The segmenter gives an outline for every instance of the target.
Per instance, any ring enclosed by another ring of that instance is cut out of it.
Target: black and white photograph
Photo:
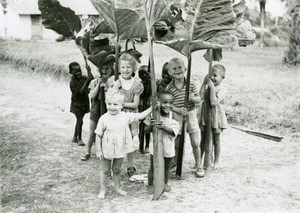
[[[195,213],[300,213],[300,0],[0,0],[0,154],[1,202],[0,211],[4,213],[91,213],[138,213],[142,212],[157,213]]]

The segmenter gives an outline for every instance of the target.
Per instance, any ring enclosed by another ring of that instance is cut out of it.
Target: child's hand
[[[215,87],[214,86],[214,84],[210,78],[207,79],[207,84],[209,88]]]
[[[186,108],[182,107],[180,110],[180,114],[184,116],[186,116],[188,114],[188,110]]]
[[[156,123],[155,119],[151,119],[150,122],[150,126],[152,127],[156,125]]]
[[[162,121],[158,121],[160,122],[157,122],[157,128],[159,129],[163,129],[165,126],[163,122]]]
[[[161,104],[160,105],[160,101],[158,99],[157,101],[156,108],[159,109]],[[152,104],[151,103],[151,105],[152,105]]]

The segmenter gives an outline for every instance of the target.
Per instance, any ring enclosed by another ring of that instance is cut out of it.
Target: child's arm
[[[165,124],[161,121],[160,123],[157,123],[157,128],[162,130],[171,135],[171,136],[175,136],[175,131],[174,133],[173,129],[168,126],[164,125]]]
[[[89,76],[85,79],[87,80],[85,81],[83,86],[80,88],[79,93],[81,94],[85,92],[86,91],[89,84],[92,79],[91,76]]]
[[[178,114],[185,116],[188,114],[188,110],[187,109],[183,107],[182,108],[174,107],[173,105],[172,110],[172,111]]]
[[[92,83],[94,84],[89,86],[91,87],[90,94],[90,98],[93,99],[95,98],[98,93],[100,87],[101,81],[100,79],[97,79],[97,82],[96,87],[94,82],[89,83],[92,84]]]
[[[205,97],[205,87],[207,82],[208,76],[207,74],[203,80],[202,84],[200,88],[200,93],[199,91],[201,101],[203,101]]]
[[[130,109],[137,109],[139,104],[140,99],[140,95],[139,94],[135,94],[134,97],[134,98],[133,102],[124,102],[123,107]]]
[[[149,107],[149,108],[142,112],[138,113],[137,114],[138,119],[141,120],[145,119],[147,116],[151,114],[152,110],[152,106]]]
[[[213,106],[215,106],[219,104],[218,98],[216,96],[216,91],[215,87],[213,83],[209,78],[207,81],[208,86],[210,89],[210,104]]]
[[[155,124],[155,120],[153,119],[151,119],[149,125],[146,125],[144,129],[146,134],[148,134],[152,132],[153,131],[153,127]]]
[[[99,139],[100,140],[96,140],[95,147],[96,145],[96,154],[98,158],[103,159],[102,144],[102,137],[101,137],[98,135],[97,135]]]
[[[88,76],[92,79],[95,77],[92,75],[91,69],[89,65],[87,65],[86,68]]]

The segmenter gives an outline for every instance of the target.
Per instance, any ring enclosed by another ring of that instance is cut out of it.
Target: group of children
[[[221,83],[225,76],[225,67],[219,64],[213,66],[211,75],[206,76],[199,91],[195,82],[190,82],[188,107],[185,109],[186,68],[182,59],[174,58],[163,65],[162,78],[157,84],[158,98],[158,106],[161,117],[159,123],[151,117],[152,108],[150,104],[151,89],[150,76],[146,66],[141,66],[138,73],[140,78],[134,75],[138,68],[138,64],[133,55],[124,52],[119,59],[119,79],[111,82],[114,59],[106,60],[99,66],[100,77],[94,79],[91,75],[87,77],[82,76],[79,64],[75,62],[71,63],[69,67],[72,78],[70,85],[72,93],[71,112],[75,114],[77,120],[73,140],[81,145],[83,144],[81,136],[82,128],[82,122],[84,114],[90,111],[90,131],[86,153],[80,160],[87,161],[91,156],[91,147],[97,134],[96,145],[96,153],[101,161],[100,189],[99,198],[104,199],[106,192],[107,178],[112,174],[116,190],[120,195],[127,195],[121,188],[121,167],[123,160],[127,155],[127,174],[132,177],[136,172],[134,165],[134,151],[139,150],[139,132],[141,127],[149,137],[146,141],[145,152],[150,152],[150,167],[148,173],[148,183],[149,191],[153,192],[153,143],[151,135],[154,125],[162,131],[165,172],[165,191],[172,190],[168,184],[170,168],[176,164],[177,149],[180,139],[182,122],[185,116],[187,125],[186,130],[190,137],[195,162],[194,166],[196,177],[205,177],[205,171],[201,165],[201,157],[204,151],[205,130],[208,104],[212,106],[211,114],[214,151],[214,168],[218,167],[220,151],[220,133],[227,128],[227,123],[224,108],[226,93]],[[206,97],[210,99],[209,103],[203,101]],[[91,110],[89,106],[89,93],[91,100]],[[140,103],[142,103],[142,107],[138,110]]]

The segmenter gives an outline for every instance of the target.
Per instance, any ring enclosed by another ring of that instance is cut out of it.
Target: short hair
[[[114,88],[109,88],[106,93],[105,96],[106,98],[104,99],[109,100],[117,99],[120,100],[122,103],[124,100],[124,94],[121,90]]]
[[[143,65],[139,67],[138,71],[141,72],[139,71],[144,71],[148,72],[149,70],[147,65]]]
[[[174,96],[170,91],[166,90],[161,90],[163,91],[159,91],[158,96],[159,100],[160,98],[160,97],[164,95],[168,95],[172,96],[173,100],[174,98]]]
[[[78,62],[71,62],[69,65],[69,73],[73,72],[71,71],[73,67],[78,66],[80,66]]]
[[[131,54],[127,53],[124,53],[120,56],[119,61],[119,66],[121,63],[121,61],[129,61],[133,67],[134,73],[137,69],[138,63],[136,60]]]
[[[217,70],[217,72],[221,74],[223,78],[225,78],[226,70],[224,66],[220,64],[215,64],[212,68],[212,70]]]
[[[181,65],[185,66],[184,61],[182,59],[178,58],[174,57],[176,58],[172,58],[168,63],[168,69],[170,69],[170,68],[173,64],[178,63],[183,64]]]

